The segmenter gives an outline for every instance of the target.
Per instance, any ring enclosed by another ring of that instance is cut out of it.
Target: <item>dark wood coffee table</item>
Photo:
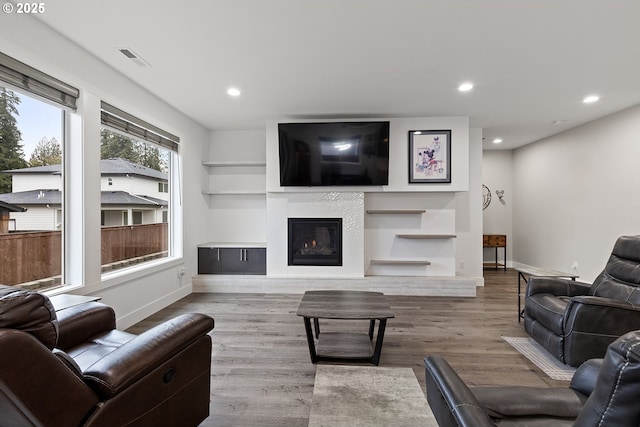
[[[377,292],[327,290],[323,291],[306,291],[297,310],[297,315],[303,317],[312,364],[321,361],[366,362],[378,365],[386,326],[387,319],[395,317],[383,293]],[[345,332],[320,332],[319,319],[362,320],[369,320],[369,333]],[[375,349],[373,339],[376,320],[378,320],[378,329],[375,341]],[[311,325],[311,319],[314,323],[315,337]]]

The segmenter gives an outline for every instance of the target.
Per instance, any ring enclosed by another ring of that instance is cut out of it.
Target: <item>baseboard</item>
[[[132,326],[164,308],[189,295],[193,292],[193,284],[187,284],[174,291],[139,308],[123,316],[117,318],[116,320],[118,329],[124,330]]]

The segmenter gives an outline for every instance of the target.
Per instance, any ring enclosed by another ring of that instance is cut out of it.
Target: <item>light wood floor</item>
[[[129,331],[139,333],[175,315],[187,312],[202,312],[214,317],[211,390],[211,416],[203,423],[203,427],[241,426],[280,427],[307,427],[316,368],[310,361],[303,322],[295,313],[302,295],[266,294],[192,294],[134,326]],[[517,273],[512,270],[485,270],[485,287],[479,288],[475,298],[387,296],[396,317],[388,321],[380,365],[390,367],[412,367],[424,390],[423,358],[429,354],[440,354],[446,358],[469,385],[507,385],[556,386],[568,383],[551,380],[504,341],[500,336],[527,336],[517,320]],[[323,330],[345,327],[343,323],[321,323]],[[368,322],[360,324],[350,322],[348,327],[367,331]]]

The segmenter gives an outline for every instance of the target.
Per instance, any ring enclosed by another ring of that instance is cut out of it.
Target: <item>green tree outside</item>
[[[34,149],[29,161],[30,166],[41,166],[58,164],[62,164],[62,151],[59,143],[55,137],[48,139],[44,136]]]
[[[23,147],[21,143],[22,135],[18,127],[16,118],[19,114],[17,107],[20,103],[20,98],[13,92],[3,87],[0,87],[0,171],[5,170],[18,169],[28,167],[28,164],[24,158],[24,154]],[[12,187],[11,176],[6,174],[0,174],[0,193],[8,193],[12,191]]]

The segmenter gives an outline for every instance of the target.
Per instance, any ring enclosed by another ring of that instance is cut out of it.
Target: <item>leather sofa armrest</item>
[[[107,399],[116,395],[160,365],[160,364],[208,333],[214,326],[214,319],[206,315],[197,313],[191,313],[178,316],[155,327],[139,335],[99,360],[85,370],[83,374],[86,382],[101,398]]]
[[[619,300],[594,296],[580,296],[571,298],[571,299],[565,311],[565,332],[567,335],[571,333],[587,333],[618,337],[632,330],[640,329],[640,308],[628,302]]]
[[[579,392],[587,396],[589,396],[595,388],[599,372],[603,363],[603,359],[589,359],[582,364],[576,371],[573,376],[570,384],[570,388]]]
[[[480,405],[492,419],[524,418],[528,416],[539,416],[563,419],[575,419],[583,408],[588,396],[569,388],[561,387],[538,387],[516,386],[497,386],[493,387],[470,387]]]
[[[528,296],[540,293],[546,293],[558,296],[564,296],[571,297],[583,295],[587,295],[591,286],[591,284],[586,283],[563,278],[547,277],[530,277],[527,287],[526,294]]]
[[[431,355],[424,359],[427,389],[427,399],[440,427],[450,426],[469,427],[495,427],[495,425],[481,406],[475,396],[458,375],[444,359],[439,356]]]
[[[96,335],[115,329],[116,325],[116,320],[114,310],[110,307],[104,304],[97,302],[89,302],[58,311],[56,314],[58,322],[59,333],[57,347],[65,351],[87,341]]]

